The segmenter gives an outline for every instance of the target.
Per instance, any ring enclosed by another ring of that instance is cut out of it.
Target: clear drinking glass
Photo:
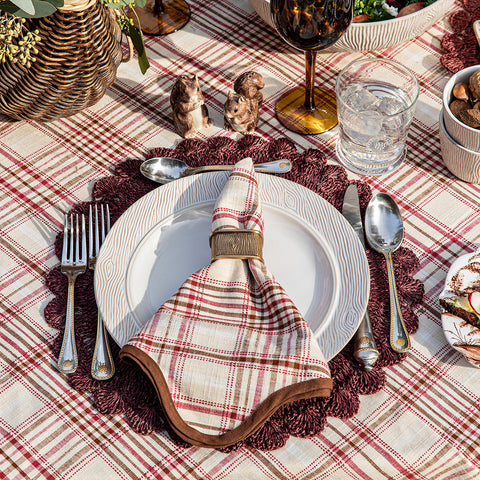
[[[305,52],[306,76],[306,87],[300,85],[288,91],[278,99],[275,109],[278,120],[288,129],[301,134],[315,134],[324,132],[332,128],[337,124],[336,105],[334,93],[322,88],[314,86],[316,52],[333,44],[340,38],[352,21],[354,0],[270,0],[270,7],[271,17],[279,35],[290,45]]]
[[[340,73],[336,81],[337,111],[339,122],[339,136],[336,148],[338,159],[348,170],[365,175],[381,175],[392,171],[401,165],[406,156],[406,141],[408,130],[413,119],[416,102],[419,94],[419,84],[414,74],[408,69],[397,62],[386,59],[365,59],[356,61],[346,66]]]

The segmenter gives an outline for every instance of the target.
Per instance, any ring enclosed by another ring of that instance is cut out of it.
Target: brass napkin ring
[[[253,258],[263,262],[263,233],[252,230],[235,229],[233,230],[221,230],[211,233],[209,239],[211,250],[211,263],[220,258],[243,259]]]

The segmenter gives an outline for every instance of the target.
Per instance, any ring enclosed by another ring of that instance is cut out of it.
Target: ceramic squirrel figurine
[[[177,133],[184,138],[189,138],[194,137],[197,132],[203,128],[207,128],[214,123],[209,117],[207,108],[204,104],[205,100],[199,85],[197,74],[190,75],[182,75],[178,76],[172,89],[170,97],[170,102],[173,112],[174,127]]]
[[[264,88],[265,84],[264,79],[261,75],[253,71],[247,71],[238,77],[234,83],[234,91],[239,94],[249,99],[256,99],[258,102],[259,107],[263,100],[263,95],[260,90]]]
[[[234,84],[234,93],[230,91],[227,96],[227,100],[224,106],[224,129],[234,131],[244,134],[254,132],[257,125],[259,113],[259,107],[263,100],[263,95],[261,91],[265,84],[263,77],[259,74],[252,71],[248,71],[238,77]]]

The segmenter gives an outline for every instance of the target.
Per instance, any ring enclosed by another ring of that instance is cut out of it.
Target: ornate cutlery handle
[[[262,163],[254,165],[255,171],[263,173],[286,173],[291,170],[292,166],[290,161],[286,159],[280,159],[280,160]]]
[[[291,162],[286,159],[281,159],[279,160],[257,164],[254,165],[255,171],[262,173],[285,173],[291,170]],[[209,171],[228,171],[233,169],[235,165],[211,165],[207,166],[200,167],[194,168],[187,169],[188,175]]]
[[[115,370],[113,360],[109,346],[105,326],[100,313],[98,312],[96,341],[91,368],[91,373],[92,377],[98,380],[107,380],[113,376]]]
[[[400,352],[407,352],[410,348],[410,339],[403,320],[399,303],[395,281],[395,278],[391,254],[385,254],[388,276],[391,314],[390,335],[390,344],[393,350]]]
[[[68,284],[67,305],[65,329],[62,345],[58,361],[58,369],[65,374],[74,373],[78,365],[78,360],[76,348],[74,326],[74,288],[76,277],[77,275],[72,274],[68,276]]]
[[[379,355],[373,335],[370,319],[367,310],[355,334],[354,341],[354,356],[358,362],[362,364],[366,370],[371,370],[378,359]]]

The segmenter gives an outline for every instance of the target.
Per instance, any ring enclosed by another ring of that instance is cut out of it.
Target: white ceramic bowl
[[[470,183],[480,184],[480,152],[476,152],[468,149],[462,146],[458,143],[447,133],[443,118],[443,110],[440,114],[439,123],[440,124],[439,133],[442,156],[445,165],[451,173],[460,179]]]
[[[460,83],[467,83],[470,76],[476,71],[480,69],[480,65],[475,65],[462,70],[453,75],[444,87],[443,96],[443,116],[445,127],[449,135],[458,143],[468,149],[473,151],[480,152],[480,130],[469,127],[455,117],[448,106],[453,98],[452,91],[455,84]]]
[[[367,23],[352,23],[342,37],[332,46],[326,50],[330,51],[341,51],[345,52],[358,51],[367,51],[384,49],[404,42],[420,35],[438,21],[451,6],[454,0],[436,0],[433,4],[412,14],[397,18],[383,21]],[[268,25],[273,26],[270,14],[270,0],[248,0],[257,13]]]

